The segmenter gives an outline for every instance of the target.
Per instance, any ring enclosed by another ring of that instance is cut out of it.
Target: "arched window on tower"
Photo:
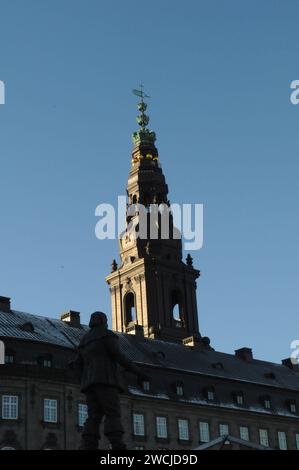
[[[130,324],[129,323],[136,321],[136,311],[135,300],[135,296],[133,292],[128,292],[125,298],[125,322],[126,326]]]
[[[183,311],[181,293],[177,290],[173,290],[171,294],[171,301],[172,317],[175,323],[175,326],[179,328],[184,326],[183,317]]]

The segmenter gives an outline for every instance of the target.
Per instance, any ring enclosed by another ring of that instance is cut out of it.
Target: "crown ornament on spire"
[[[132,134],[132,139],[135,146],[137,146],[143,143],[147,143],[154,144],[156,137],[155,133],[147,128],[149,121],[149,116],[145,112],[147,108],[147,104],[144,102],[144,98],[150,98],[150,96],[145,94],[143,88],[143,84],[140,84],[140,89],[133,89],[133,94],[141,98],[140,102],[137,105],[138,109],[140,113],[136,118],[137,122],[140,127],[140,129]]]

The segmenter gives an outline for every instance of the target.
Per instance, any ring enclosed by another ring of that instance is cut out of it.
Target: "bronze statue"
[[[124,432],[121,421],[120,394],[123,390],[118,369],[120,365],[128,371],[137,375],[140,381],[149,379],[125,356],[121,353],[118,342],[118,336],[110,330],[108,328],[106,315],[101,312],[96,312],[91,315],[89,325],[90,329],[82,339],[78,347],[78,354],[76,359],[72,362],[72,367],[78,370],[81,382],[81,391],[86,395],[86,399],[88,410],[88,417],[83,428],[80,449],[98,449],[99,431],[99,427],[103,418],[105,417],[104,432],[111,444],[113,450],[119,450],[126,449],[122,436]]]

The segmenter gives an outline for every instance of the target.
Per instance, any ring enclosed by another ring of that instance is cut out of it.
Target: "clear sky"
[[[96,206],[102,202],[116,203],[117,196],[124,194],[131,160],[131,134],[136,128],[136,100],[130,91],[142,80],[151,96],[149,106],[151,128],[156,131],[161,163],[169,185],[171,201],[204,203],[204,247],[193,254],[194,264],[203,272],[197,290],[201,333],[210,337],[215,349],[230,352],[242,346],[252,347],[255,357],[277,361],[290,355],[290,341],[299,338],[298,319],[299,311],[298,290],[299,270],[298,239],[299,107],[290,103],[290,82],[299,78],[298,0],[179,0],[126,1],[102,0],[0,0],[0,79],[6,83],[6,104],[0,107],[0,295],[11,296],[14,309],[55,317],[67,309],[79,310],[86,323],[91,312],[100,309],[110,314],[110,296],[104,278],[110,271],[111,260],[118,255],[117,241],[98,241],[94,234]]]

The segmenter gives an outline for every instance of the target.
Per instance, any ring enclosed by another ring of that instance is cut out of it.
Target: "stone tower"
[[[144,100],[145,95],[142,90],[135,91],[141,99],[138,105],[140,114],[137,118],[140,129],[133,134],[132,164],[127,185],[127,194],[128,200],[125,232],[121,235],[119,243],[120,258],[121,262],[119,266],[113,261],[111,274],[105,278],[110,287],[112,306],[112,330],[134,334],[143,334],[147,337],[194,345],[201,342],[198,324],[196,292],[196,281],[200,272],[193,268],[191,255],[187,255],[186,264],[182,259],[182,245],[179,231],[174,227],[168,199],[168,189],[158,156],[158,151],[155,145],[156,135],[147,128],[149,118],[145,113],[147,106]],[[169,236],[164,233],[161,227],[168,227]],[[142,233],[140,237],[133,236],[136,232]],[[147,225],[143,231],[145,220]]]

